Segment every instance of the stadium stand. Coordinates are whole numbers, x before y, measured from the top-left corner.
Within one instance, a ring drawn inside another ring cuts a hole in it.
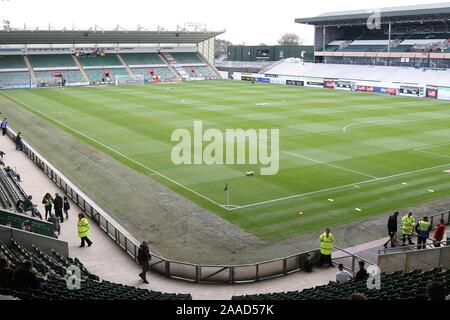
[[[155,76],[159,76],[160,77],[162,81],[170,81],[175,79],[176,75],[168,68],[164,67],[160,68],[156,67],[149,68],[145,67],[147,68],[131,68],[132,72],[136,75],[140,75],[144,76],[144,79],[149,81],[153,80],[153,76],[150,74],[150,70],[148,69],[152,69],[154,72]]]
[[[69,83],[79,83],[84,82],[84,78],[82,74],[79,70],[55,70],[53,71],[35,71],[35,73],[39,81],[44,83],[51,84],[55,84],[59,82],[60,82],[60,80],[54,77],[53,73],[56,71],[61,73],[63,78]]]
[[[82,56],[78,57],[79,60],[83,67],[95,67],[100,68],[112,66],[123,66],[122,64],[115,54],[107,54],[104,56],[97,55],[95,56]]]
[[[13,55],[8,55],[6,56],[0,56],[0,69],[12,69],[27,68],[23,56]]]
[[[426,285],[431,281],[439,281],[444,285],[448,295],[450,292],[450,270],[443,271],[439,266],[428,271],[424,271],[417,269],[405,273],[401,271],[381,274],[381,287],[379,290],[375,289],[368,289],[365,281],[353,281],[343,284],[329,284],[299,291],[264,294],[237,296],[233,296],[231,300],[348,300],[353,293],[362,293],[370,300],[427,300],[426,291]]]
[[[56,68],[73,67],[77,67],[71,55],[65,54],[56,54],[54,55],[29,55],[27,56],[32,65],[34,69],[39,68]]]
[[[121,55],[128,64],[130,67],[135,66],[144,66],[161,65],[165,65],[165,63],[160,57],[157,53],[123,53]]]
[[[50,256],[37,246],[33,244],[33,252],[28,251],[27,249],[14,239],[11,239],[11,244],[9,247],[0,241],[0,255],[8,259],[13,269],[16,269],[22,266],[26,260],[31,261],[37,272],[37,276],[41,283],[41,288],[26,291],[13,288],[0,288],[0,295],[10,295],[23,300],[106,300],[110,299],[119,300],[190,300],[193,298],[188,294],[174,294],[157,292],[105,281],[100,281],[99,277],[89,272],[80,261],[76,258],[65,257],[52,249],[52,255]],[[67,267],[73,265],[80,267],[82,277],[80,289],[69,289],[65,278]]]
[[[85,69],[85,71],[89,78],[92,82],[101,82],[104,77],[105,77],[104,73],[104,69]],[[129,76],[129,74],[125,68],[112,68],[107,70],[110,72],[110,78],[113,83],[114,81],[114,77],[118,75],[127,76]]]
[[[200,59],[196,53],[189,53],[191,52],[184,53],[179,52],[175,53],[171,53],[171,55],[175,60],[178,64],[184,65],[197,64],[204,64],[204,62]]]
[[[23,71],[21,72],[0,72],[0,88],[5,88],[19,86],[29,86],[30,84],[30,73],[27,71]]]
[[[432,85],[450,86],[450,70],[428,70],[406,67],[369,66],[359,66],[340,64],[329,64],[297,63],[286,60],[265,72],[268,74],[311,77],[350,79],[357,80],[369,80],[385,82],[399,82],[410,83],[413,78],[415,82],[422,83],[426,83]]]

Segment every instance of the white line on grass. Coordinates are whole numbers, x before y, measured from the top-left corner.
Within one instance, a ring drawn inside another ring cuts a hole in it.
[[[34,108],[25,103],[24,103],[19,100],[8,95],[2,94],[10,99],[29,108],[34,111],[46,117],[50,118],[57,123],[66,128],[86,138],[120,156],[130,161],[160,177],[165,179],[200,197],[222,208],[228,210],[232,210],[225,206],[220,204],[209,198],[201,194],[178,182],[151,168],[141,163],[118,151],[96,140],[81,132],[58,120],[57,120],[50,116],[45,114]]]
[[[430,154],[437,156],[448,158],[450,158],[450,156],[437,153],[429,151],[424,151],[424,150],[433,148],[437,147],[450,145],[450,143],[443,143],[445,144],[440,144],[428,146],[416,148],[412,150],[419,152]]]
[[[423,153],[430,154],[437,156],[443,157],[450,158],[450,156],[441,154],[440,153],[430,152],[431,151],[426,151],[419,149],[415,149],[413,150],[419,152]]]
[[[380,177],[378,177],[372,175],[366,174],[362,172],[350,169],[335,165],[322,161],[318,160],[298,154],[287,151],[280,149],[278,149],[279,151],[290,155],[295,157],[304,159],[324,165],[332,167],[338,169],[354,173],[355,174],[361,175],[375,179]],[[269,147],[268,146],[261,144],[257,144],[261,147],[267,148],[268,149],[275,150],[275,148]]]
[[[378,178],[350,184],[329,188],[314,191],[306,193],[300,194],[269,200],[251,204],[243,205],[236,209],[229,209],[232,211],[239,209],[247,208],[280,201],[312,195],[322,193],[324,192],[337,190],[353,186],[358,186],[362,184],[367,184],[373,182],[385,180],[402,176],[410,174],[417,173],[430,170],[449,166],[450,164],[449,162],[448,164],[416,170],[388,176]]]

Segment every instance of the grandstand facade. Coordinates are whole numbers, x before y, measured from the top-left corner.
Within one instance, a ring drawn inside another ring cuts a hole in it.
[[[82,85],[111,84],[120,81],[133,83],[138,82],[144,83],[187,80],[214,79],[221,77],[213,66],[214,52],[214,38],[223,32],[151,31],[49,31],[5,30],[0,32],[0,88],[26,88],[68,85]]]
[[[450,19],[450,3],[443,3],[439,4],[385,8],[377,10],[361,10],[325,13],[315,17],[295,19],[296,23],[313,25],[315,29],[314,55],[317,62],[340,64],[350,64],[417,67],[426,68],[448,68],[450,64],[450,27],[448,23]]]

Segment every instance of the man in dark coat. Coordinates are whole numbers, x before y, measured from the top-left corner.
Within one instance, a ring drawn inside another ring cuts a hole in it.
[[[14,285],[16,289],[21,290],[37,289],[40,287],[40,283],[36,276],[33,272],[33,266],[32,262],[27,260],[26,262],[25,260],[23,267],[19,269],[15,272],[14,281]]]
[[[58,194],[60,193],[56,193],[53,202],[55,212],[55,216],[61,219],[61,223],[64,222],[63,209],[63,198]]]
[[[6,258],[2,257],[0,259],[0,288],[6,288],[11,289],[13,288],[14,274],[14,270],[9,267],[9,262]]]
[[[139,275],[143,280],[144,283],[148,283],[147,279],[146,278],[146,274],[149,270],[149,262],[151,259],[151,255],[149,251],[148,243],[145,241],[143,241],[138,251],[138,261],[141,266],[143,271]]]
[[[397,218],[399,214],[399,212],[395,212],[394,214],[389,217],[387,226],[388,230],[389,239],[387,241],[384,245],[384,246],[386,249],[389,242],[391,243],[391,247],[396,247],[395,243],[396,239],[397,226],[398,226]]]

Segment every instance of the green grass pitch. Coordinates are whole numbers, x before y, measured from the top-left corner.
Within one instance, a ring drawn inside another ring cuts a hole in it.
[[[318,89],[227,81],[205,81],[177,84],[53,89],[13,90],[1,93],[29,111],[34,113],[94,146],[127,165],[166,185],[180,194],[263,239],[275,241],[324,228],[363,219],[395,210],[406,210],[412,206],[450,196],[450,174],[443,172],[450,169],[450,102]],[[252,170],[259,174],[259,167],[248,165],[173,165],[170,156],[174,144],[170,140],[173,130],[180,128],[192,129],[194,120],[202,120],[205,128],[230,129],[268,128],[280,130],[280,170],[278,175],[246,177],[244,172]],[[230,203],[235,206],[232,211],[220,206],[226,204],[224,186],[227,181],[229,187]]]

